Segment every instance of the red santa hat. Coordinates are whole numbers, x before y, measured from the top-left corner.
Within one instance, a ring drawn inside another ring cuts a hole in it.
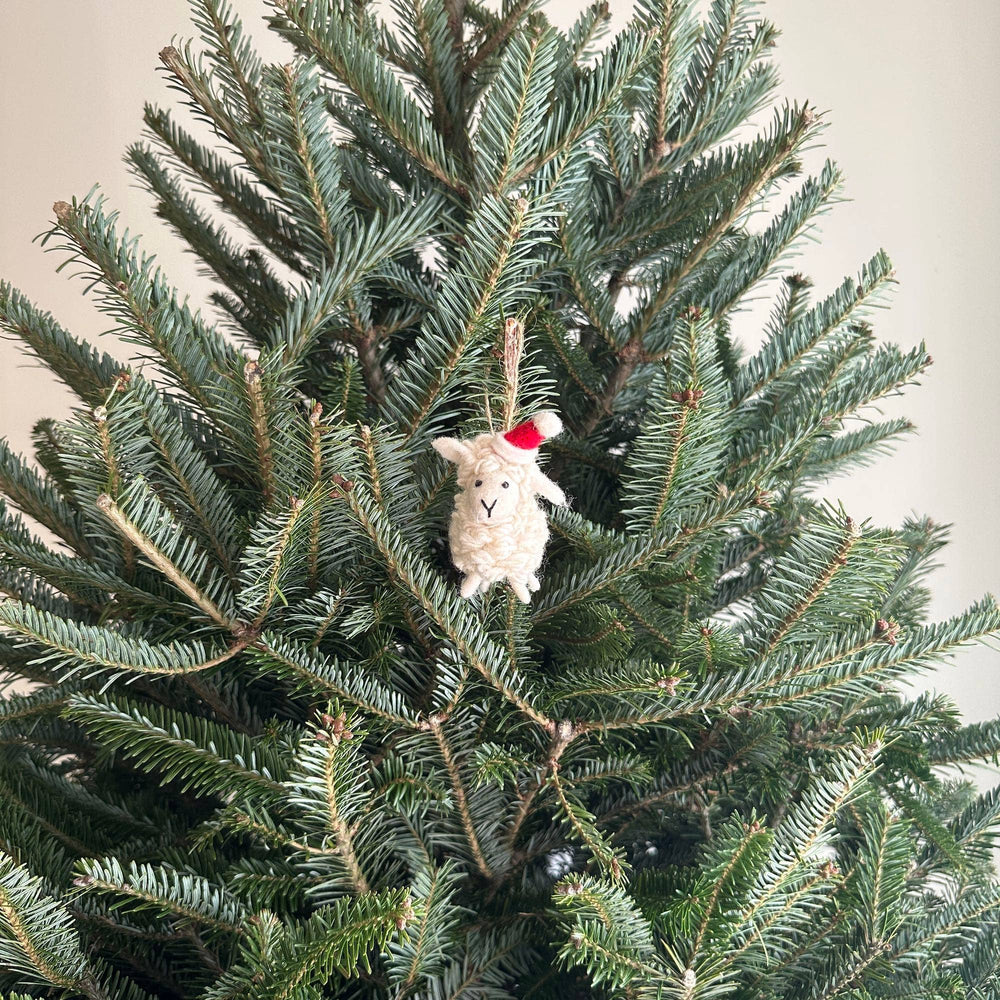
[[[545,440],[559,434],[563,427],[561,419],[555,412],[543,411],[528,420],[501,434],[497,434],[493,443],[493,448],[502,458],[519,463],[526,463],[536,460],[538,446]]]

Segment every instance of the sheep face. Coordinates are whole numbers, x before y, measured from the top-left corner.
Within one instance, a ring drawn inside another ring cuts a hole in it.
[[[461,491],[456,498],[456,504],[461,507],[466,518],[479,524],[490,526],[507,524],[516,516],[519,506],[524,502],[522,486],[518,470],[490,456],[459,466],[458,479]]]

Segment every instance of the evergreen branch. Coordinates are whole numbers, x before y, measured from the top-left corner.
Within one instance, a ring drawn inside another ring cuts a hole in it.
[[[551,577],[534,616],[536,622],[543,621],[573,605],[618,584],[675,548],[694,543],[699,535],[736,520],[753,506],[759,498],[755,490],[753,494],[733,494],[724,500],[697,510],[697,520],[682,526],[666,524],[635,539],[620,538],[618,548],[601,556],[582,572],[576,572],[567,580]]]
[[[989,858],[1000,835],[1000,789],[995,787],[981,795],[948,824],[947,831],[951,839],[963,853],[963,863],[957,867],[964,867],[965,859],[971,857],[975,859]]]
[[[98,499],[97,505],[107,518],[130,543],[148,559],[151,564],[210,618],[220,626],[230,629],[236,629],[239,624],[230,618],[187,576],[127,517],[111,497],[103,493]]]
[[[356,486],[347,493],[351,508],[362,527],[374,543],[393,574],[409,591],[424,610],[468,661],[494,689],[532,721],[548,730],[553,729],[555,723],[532,705],[525,683],[506,661],[504,652],[485,632],[468,610],[452,595],[445,593],[443,582],[413,553],[394,527],[390,526],[377,506],[361,486]]]
[[[228,112],[223,101],[213,92],[211,76],[206,76],[196,65],[188,48],[183,52],[171,45],[164,48],[159,54],[161,62],[175,79],[181,90],[190,100],[193,106],[213,128],[220,137],[228,141],[244,158],[247,164],[262,181],[280,192],[281,188],[259,143],[254,130],[236,121]]]
[[[105,215],[102,198],[89,197],[78,203],[57,202],[54,207],[59,229],[69,238],[70,262],[81,263],[92,288],[95,284],[104,288],[99,300],[102,309],[118,319],[123,336],[142,347],[153,350],[167,376],[208,414],[213,412],[212,402],[206,388],[219,380],[219,372],[233,352],[215,331],[206,326],[185,304],[178,303],[176,296],[150,258],[134,250],[135,241],[126,230],[120,238],[116,229],[117,213]]]
[[[58,715],[64,706],[68,691],[58,686],[48,686],[39,691],[24,695],[8,695],[0,700],[0,732],[7,726],[51,715]]]
[[[576,223],[572,216],[559,219],[558,231],[566,274],[573,294],[586,319],[612,350],[619,350],[622,342],[622,322],[616,314],[613,298],[610,293],[596,282],[591,275],[593,250],[592,242]],[[596,405],[604,405],[603,399],[593,386],[588,394]]]
[[[389,978],[401,997],[413,992],[421,982],[440,976],[450,935],[461,920],[462,911],[454,901],[460,879],[450,860],[440,867],[434,866],[428,858],[428,866],[418,872],[413,889],[419,901],[412,938],[394,942],[390,945]]]
[[[579,840],[591,853],[601,868],[607,870],[615,881],[624,879],[625,868],[619,855],[608,843],[593,821],[593,816],[581,805],[569,799],[557,772],[555,769],[548,779],[549,785],[553,788],[564,818]]]
[[[651,45],[651,39],[647,36],[625,33],[618,38],[609,50],[592,70],[580,74],[574,89],[552,108],[540,151],[511,178],[510,187],[516,187],[557,158],[574,149],[628,91]]]
[[[795,109],[786,114],[787,121],[777,121],[774,141],[763,144],[758,169],[753,172],[734,198],[693,244],[679,265],[669,270],[656,289],[633,315],[630,321],[631,333],[628,342],[619,349],[616,360],[598,404],[591,407],[589,414],[582,424],[583,434],[590,435],[604,417],[613,412],[614,402],[643,359],[646,335],[654,321],[678,290],[685,279],[696,268],[722,235],[747,209],[756,197],[769,186],[806,137],[815,120],[815,114],[807,107]]]
[[[308,419],[310,455],[312,462],[312,489],[318,489],[324,478],[322,435],[326,429],[321,422],[323,407],[319,402],[312,405]],[[315,592],[319,585],[319,550],[321,529],[320,512],[318,505],[313,511],[310,523],[309,542],[309,558],[308,581],[310,589]]]
[[[506,834],[505,839],[512,850],[521,829],[531,812],[531,808],[537,797],[545,788],[550,776],[558,770],[562,756],[573,740],[582,731],[580,727],[575,727],[571,724],[564,722],[556,726],[552,735],[547,755],[543,764],[537,768],[538,778],[527,792],[520,795],[520,803]]]
[[[463,74],[466,78],[471,78],[509,39],[516,29],[520,27],[531,10],[536,6],[538,0],[515,0],[510,6],[503,18],[492,25],[490,31],[465,63]]]
[[[784,901],[780,907],[774,907],[764,918],[746,922],[742,933],[734,939],[733,945],[719,967],[719,972],[723,973],[734,965],[752,949],[759,948],[770,930],[783,930],[797,913],[809,911],[811,902],[821,891],[832,892],[832,880],[840,874],[832,869],[822,869],[784,893]],[[833,927],[839,923],[842,915],[838,915]],[[832,928],[824,928],[825,933]]]
[[[913,858],[913,847],[904,824],[893,821],[883,803],[879,802],[862,811],[863,819],[862,831],[865,838],[865,849],[852,876],[852,884],[862,897],[864,925],[868,940],[876,950],[881,950],[894,936],[902,920],[902,898],[907,889],[909,871]]]
[[[717,909],[724,894],[732,891],[732,883],[739,879],[746,880],[756,874],[760,866],[759,859],[763,850],[765,857],[770,845],[770,835],[758,821],[752,819],[748,822],[735,821],[727,825],[727,829],[721,832],[720,843],[713,844],[710,853],[710,865],[712,855],[722,858],[722,866],[707,870],[702,877],[710,877],[715,881],[704,904],[699,900],[702,916],[694,935],[690,950],[688,965],[693,967],[697,957],[701,951],[710,927],[718,917]]]
[[[231,581],[235,579],[234,552],[238,544],[236,522],[237,516],[227,488],[206,458],[197,448],[174,411],[164,403],[161,396],[145,381],[134,380],[130,388],[140,399],[150,440],[159,453],[182,499],[183,509],[194,519],[220,567]]]
[[[62,830],[59,826],[49,820],[26,798],[19,796],[12,788],[9,782],[4,781],[4,798],[6,803],[30,821],[30,826],[43,832],[77,856],[86,856],[92,851],[92,847]],[[3,850],[7,849],[6,845]]]
[[[845,532],[844,540],[814,582],[810,589],[788,613],[768,639],[763,654],[767,655],[778,645],[796,623],[825,590],[841,567],[845,566],[849,555],[859,538],[853,520],[847,517],[844,528]]]
[[[116,900],[113,909],[127,908],[129,912],[147,913],[176,922],[177,927],[201,926],[213,931],[236,935],[240,934],[245,911],[242,905],[224,889],[202,876],[166,867],[131,862],[126,870],[116,857],[99,859],[86,858],[78,862],[74,884],[86,895],[109,896]]]
[[[383,483],[383,473],[378,452],[376,439],[367,425],[360,427],[361,449],[364,454],[365,466],[375,502],[382,511],[389,513],[388,496],[392,491],[392,481]],[[407,622],[420,645],[428,654],[429,659],[433,659],[435,642],[426,634],[426,629],[419,625],[408,600],[404,615]],[[408,597],[406,589],[390,570],[389,575],[394,586]],[[391,451],[386,464],[393,458]]]
[[[328,0],[311,0],[304,4],[294,4],[284,0],[270,0],[281,16],[277,24],[291,35],[292,40],[304,44],[321,65],[345,84],[381,129],[416,163],[444,185],[463,196],[468,193],[460,178],[457,166],[444,147],[439,135],[426,125],[419,108],[346,16],[335,10]]]
[[[862,948],[859,953],[852,954],[849,959],[845,961],[835,976],[830,979],[821,989],[813,991],[811,995],[816,1000],[825,1000],[842,994],[844,990],[855,987],[861,983],[865,972],[883,956],[883,948],[875,943]]]
[[[87,405],[96,406],[101,404],[123,368],[116,359],[75,338],[61,327],[48,312],[41,312],[7,282],[0,282],[0,329],[19,339],[23,344]]]
[[[681,323],[674,335],[675,343],[659,377],[650,388],[647,415],[630,449],[623,478],[622,506],[631,529],[653,528],[682,511],[710,501],[717,492],[723,457],[718,446],[718,436],[726,404],[727,388],[717,355],[713,329],[692,319]]]
[[[563,366],[564,370],[576,386],[583,393],[593,399],[597,396],[596,392],[589,383],[590,368],[589,359],[563,336],[564,331],[558,328],[555,323],[549,322],[542,325],[543,331]]]
[[[914,425],[907,418],[898,418],[864,426],[854,431],[850,431],[825,440],[817,440],[803,457],[799,472],[804,480],[828,479],[853,466],[862,467],[870,465],[877,457],[889,453],[896,438],[915,431]]]
[[[203,36],[212,49],[213,60],[219,73],[223,75],[229,86],[229,94],[240,98],[250,123],[257,123],[263,120],[259,94],[260,82],[260,60],[254,51],[250,39],[246,37],[241,20],[233,16],[231,7],[227,0],[196,0],[193,4],[193,20],[203,31]]]
[[[256,360],[250,360],[244,366],[244,377],[246,384],[252,430],[257,452],[257,472],[263,487],[263,501],[265,509],[270,507],[275,498],[274,463],[267,408],[261,384],[262,368]]]
[[[233,215],[283,263],[300,274],[305,271],[298,238],[293,221],[272,201],[264,197],[255,185],[236,168],[218,155],[200,144],[172,120],[169,113],[147,104],[144,114],[144,119],[153,139],[173,157],[185,172],[204,190],[213,196],[223,210]]]
[[[461,64],[463,52],[461,16],[455,24],[454,12],[443,0],[419,0],[411,5],[401,5],[402,9],[412,13],[412,43],[410,47],[416,59],[417,73],[424,82],[430,94],[433,122],[446,141],[452,140],[458,147],[464,141],[463,128],[463,82],[461,76]],[[460,159],[463,150],[457,149]]]
[[[359,220],[338,237],[330,254],[330,262],[324,261],[313,274],[312,279],[289,304],[286,311],[268,338],[273,347],[282,347],[284,362],[295,361],[307,355],[323,333],[330,332],[331,320],[345,304],[350,308],[352,296],[361,281],[392,267],[392,258],[412,250],[415,243],[424,235],[441,204],[434,196],[426,196],[419,203],[375,216],[365,225]],[[354,346],[363,365],[369,387],[381,392],[374,384],[384,376],[375,368],[376,337],[385,333],[372,326],[362,326],[355,316],[355,328],[350,335],[339,335]]]
[[[985,722],[969,724],[951,733],[941,734],[930,740],[926,746],[929,762],[934,766],[948,766],[987,760],[995,761],[1000,753],[1000,722],[991,720]]]
[[[43,988],[54,987],[67,992],[81,993],[91,1000],[111,1000],[93,976],[72,926],[72,918],[69,912],[59,901],[46,895],[41,879],[33,877],[6,854],[0,853],[0,963],[22,977],[21,985],[37,985]]]
[[[318,236],[312,255],[333,264],[338,254],[338,245],[334,234],[335,220],[345,212],[348,197],[339,189],[340,171],[335,149],[325,131],[325,103],[312,73],[287,65],[273,73],[273,88],[275,92],[275,139],[269,148],[269,155],[282,179],[287,201],[294,203],[296,218]]]
[[[527,266],[523,251],[514,253],[529,212],[528,202],[520,198],[514,204],[487,196],[467,227],[467,245],[457,266],[451,273],[440,290],[438,311],[429,315],[423,325],[421,337],[414,349],[408,367],[419,380],[413,385],[406,384],[398,376],[389,387],[385,407],[404,431],[404,440],[409,440],[424,428],[425,420],[440,406],[461,363],[482,338],[489,317],[498,313],[500,295]]]
[[[894,943],[892,948],[884,957],[889,961],[907,957],[919,960],[933,955],[948,943],[956,938],[967,938],[980,930],[980,917],[1000,911],[1000,890],[994,882],[990,881],[985,884],[974,886],[953,902],[948,903],[935,910],[928,919],[912,928],[903,928]]]
[[[844,649],[832,652],[817,663],[801,660],[801,651],[795,651],[796,664],[792,666],[786,661],[777,660],[782,666],[775,687],[767,691],[769,698],[754,701],[758,708],[768,708],[813,698],[821,694],[856,685],[863,679],[874,685],[879,677],[896,677],[938,661],[965,643],[993,634],[1000,629],[1000,613],[991,599],[969,609],[965,614],[939,624],[912,630],[901,644],[893,645],[877,634],[868,633],[866,637],[847,642]],[[751,690],[758,693],[766,690],[770,685],[766,681],[759,686],[753,682]],[[790,681],[796,681],[785,688],[780,686]],[[863,650],[868,655],[857,657]],[[837,670],[828,670],[836,664]]]
[[[408,729],[418,728],[419,723],[408,707],[402,694],[390,688],[360,665],[347,664],[302,647],[265,632],[248,652],[269,670],[294,682],[296,688],[329,699],[341,699],[356,706],[364,712],[390,725]]]
[[[228,798],[236,789],[241,795],[268,800],[286,793],[280,780],[286,768],[284,758],[275,747],[207,720],[181,712],[132,702],[120,697],[111,703],[92,696],[76,695],[71,699],[64,715],[89,731],[102,746],[120,751],[144,770],[159,775],[163,784],[177,780],[182,788],[209,795]]]
[[[557,44],[554,30],[541,28],[528,34],[514,35],[504,48],[493,80],[482,100],[482,112],[472,143],[482,184],[499,197],[517,183],[514,177],[537,146],[545,130],[545,114],[553,81]]]
[[[653,157],[660,158],[667,150],[668,115],[671,99],[670,88],[674,74],[673,65],[677,55],[674,36],[676,31],[679,12],[673,0],[666,0],[662,3],[657,28],[657,52],[655,100],[653,122],[650,131],[650,142],[649,151]]]
[[[317,729],[310,740],[302,741],[296,761],[296,769],[289,778],[290,802],[304,813],[313,825],[317,825],[333,840],[333,850],[343,864],[351,890],[359,896],[370,892],[370,887],[356,849],[354,828],[350,818],[359,811],[363,792],[358,786],[358,771],[363,764],[356,744],[361,734],[355,739],[356,722],[341,715],[326,728]],[[330,853],[324,836],[324,848]]]
[[[143,145],[137,144],[129,148],[128,159],[133,170],[158,200],[157,215],[165,220],[187,243],[191,249],[225,287],[232,291],[239,303],[237,310],[229,309],[250,339],[259,346],[261,330],[274,325],[276,318],[287,308],[288,290],[259,250],[236,245],[163,166],[155,153]]]
[[[828,205],[841,183],[841,174],[828,160],[818,178],[809,178],[762,234],[750,240],[746,251],[734,257],[717,278],[716,287],[709,301],[709,307],[713,316],[722,317],[749,291],[769,274],[783,254],[788,254],[799,237],[808,234],[817,214]]]
[[[570,874],[555,886],[554,900],[559,910],[575,918],[567,941],[560,951],[560,960],[567,965],[585,964],[595,984],[604,984],[613,989],[627,988],[638,980],[644,983],[661,983],[663,975],[654,944],[649,920],[642,914],[635,901],[620,884],[586,875]]]
[[[383,952],[394,936],[403,934],[415,915],[407,889],[394,889],[355,897],[344,897],[318,911],[292,928],[285,927],[273,914],[261,914],[248,942],[242,945],[242,960],[227,972],[205,996],[207,1000],[232,1000],[237,997],[254,1000],[312,1000],[321,996],[313,984],[325,984],[335,973],[344,978],[354,977],[360,969],[371,970],[370,952]]]
[[[437,714],[428,719],[428,724],[437,744],[450,779],[464,832],[473,857],[480,872],[486,879],[491,880],[495,877],[494,873],[484,855],[471,815],[463,782],[448,741],[443,729],[444,719]]]
[[[103,568],[99,563],[77,556],[52,551],[29,535],[23,523],[0,508],[0,566],[13,566],[44,581],[69,597],[73,603],[100,613],[106,610],[112,594],[137,605],[162,606],[163,596],[151,594]]]
[[[766,914],[775,899],[781,906],[781,895],[793,882],[793,877],[803,868],[809,869],[817,864],[817,852],[829,837],[831,824],[837,815],[858,793],[874,769],[878,746],[872,745],[865,747],[856,746],[843,751],[832,764],[830,776],[820,775],[815,778],[806,793],[786,814],[783,822],[776,832],[771,862],[761,875],[747,905],[739,915],[740,926],[749,927],[761,913]]]
[[[838,290],[823,302],[797,320],[786,329],[775,330],[761,351],[742,368],[734,396],[735,404],[761,392],[796,366],[827,337],[854,315],[857,310],[876,298],[878,292],[895,278],[891,263],[885,252],[879,252],[863,267],[858,281],[847,278]]]
[[[295,562],[294,544],[297,539],[297,527],[304,508],[316,505],[314,494],[312,504],[294,497],[290,498],[287,513],[281,519],[282,523],[277,535],[268,547],[266,554],[269,565],[262,577],[255,582],[255,586],[244,591],[241,597],[245,606],[260,603],[251,627],[255,633],[259,630],[277,600],[281,598],[282,603],[287,604],[287,598],[284,594],[282,584],[288,570],[288,564]],[[253,591],[259,591],[263,584],[263,596],[255,602],[252,598]],[[273,526],[269,524],[269,534],[273,536]]]
[[[106,627],[78,623],[12,600],[0,602],[0,625],[44,647],[48,652],[38,657],[39,661],[56,661],[69,667],[65,678],[86,669],[86,677],[110,672],[112,679],[122,674],[181,675],[212,670],[240,654],[248,646],[249,639],[243,639],[220,651],[212,651],[199,641],[153,644],[143,638],[115,632]]]

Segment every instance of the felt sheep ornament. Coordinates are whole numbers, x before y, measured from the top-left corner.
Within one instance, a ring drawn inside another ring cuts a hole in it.
[[[538,445],[562,431],[562,422],[554,412],[543,412],[506,432],[481,434],[469,440],[438,438],[431,444],[447,460],[456,463],[459,488],[449,528],[449,542],[453,563],[465,576],[459,591],[464,599],[485,591],[493,584],[506,578],[517,597],[526,604],[539,585],[537,572],[542,562],[549,533],[546,517],[535,498],[539,495],[558,505],[566,505],[566,498],[560,487],[541,472],[537,465]]]

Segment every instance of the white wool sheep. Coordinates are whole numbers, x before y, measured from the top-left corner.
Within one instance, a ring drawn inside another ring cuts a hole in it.
[[[465,575],[460,592],[465,599],[486,590],[493,584],[506,578],[517,597],[526,604],[539,585],[537,572],[542,562],[549,532],[546,517],[535,498],[539,495],[558,505],[566,505],[566,498],[560,487],[541,472],[537,465],[537,446],[544,438],[556,435],[563,427],[558,415],[547,411],[505,433],[482,434],[468,441],[441,437],[431,443],[446,460],[456,463],[459,489],[450,523],[449,540],[453,563]]]

